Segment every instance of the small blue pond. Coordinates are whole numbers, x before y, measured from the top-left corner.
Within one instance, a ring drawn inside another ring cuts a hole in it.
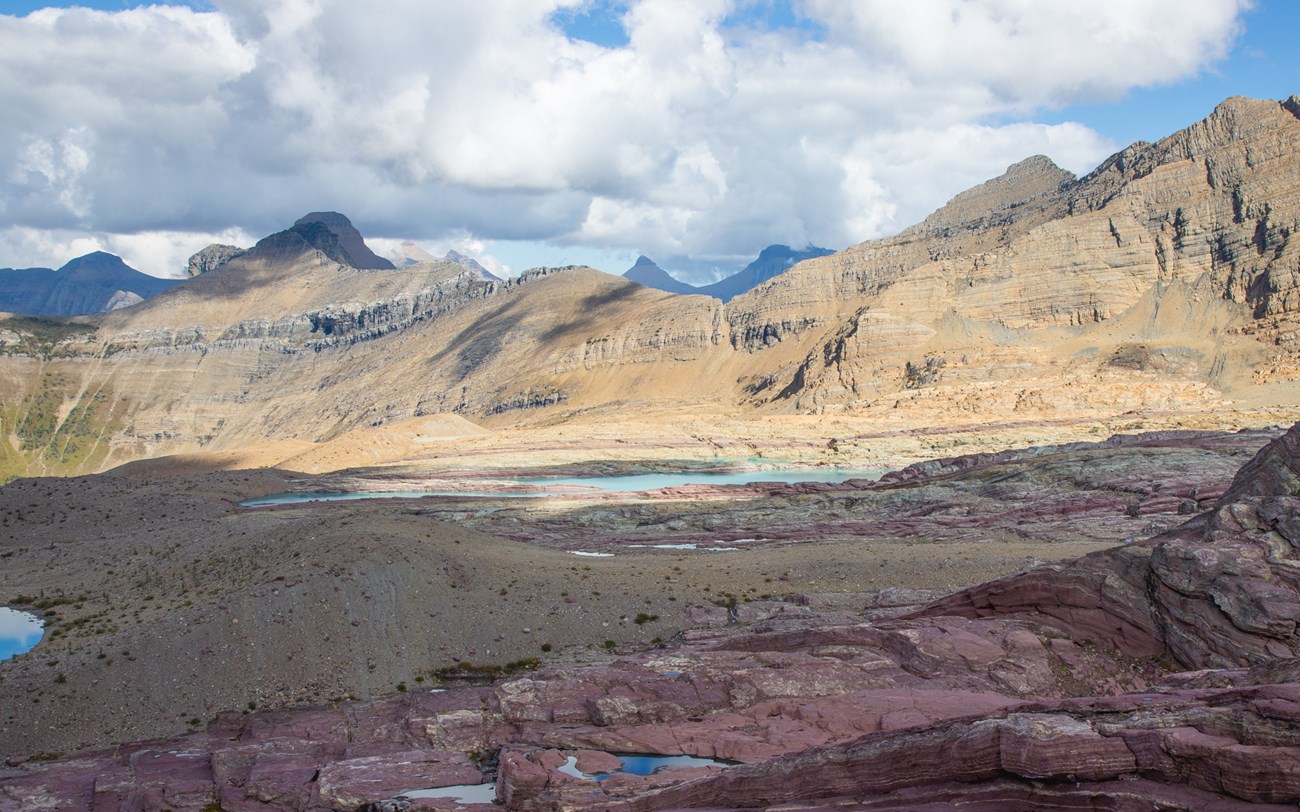
[[[733,766],[732,763],[709,758],[689,756],[619,755],[623,768],[615,773],[597,773],[591,777],[598,781],[604,780],[620,773],[642,776],[652,775],[661,770],[676,767],[698,767],[711,766],[724,767]]]
[[[603,781],[618,775],[626,775],[649,776],[669,768],[714,766],[724,768],[735,765],[734,763],[708,758],[682,755],[670,756],[639,754],[615,754],[621,763],[621,769],[611,772],[584,773],[577,768],[577,757],[569,756],[565,764],[558,768],[559,772],[586,780]]]
[[[43,637],[43,621],[31,614],[6,607],[0,607],[0,660],[4,660],[32,649]]]
[[[579,489],[592,492],[629,493],[688,485],[740,485],[757,482],[795,483],[804,482],[841,482],[851,479],[877,480],[886,469],[783,469],[724,473],[690,472],[606,476],[570,477],[532,477],[509,480],[521,486],[518,490],[506,490],[491,492],[469,491],[394,491],[282,493],[246,500],[239,504],[248,508],[321,501],[342,501],[390,498],[416,498],[431,496],[486,497],[503,498],[537,498],[555,494],[540,492],[536,488],[556,488]]]

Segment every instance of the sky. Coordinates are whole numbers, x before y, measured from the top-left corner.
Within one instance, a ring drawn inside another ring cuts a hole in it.
[[[643,253],[688,281],[705,283],[733,272],[772,243],[839,248],[898,232],[957,194],[1030,155],[1043,154],[1079,175],[1135,140],[1156,140],[1204,117],[1231,94],[1279,100],[1300,92],[1300,51],[1286,42],[1300,27],[1300,3],[1287,0],[682,0],[201,0],[168,4],[106,0],[61,3],[0,0],[0,267],[56,267],[91,250],[108,250],[154,276],[179,275],[191,254],[214,241],[247,246],[314,210],[338,210],[348,215],[381,255],[408,239],[437,255],[455,249],[504,274],[539,265],[584,264],[621,274]]]

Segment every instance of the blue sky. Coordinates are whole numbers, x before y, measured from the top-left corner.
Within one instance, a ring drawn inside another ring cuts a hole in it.
[[[533,265],[582,263],[621,273],[642,252],[699,283],[734,270],[771,242],[836,248],[902,230],[956,193],[1039,151],[1079,174],[1134,140],[1154,140],[1195,122],[1230,94],[1279,99],[1300,92],[1300,51],[1286,41],[1300,26],[1300,3],[1286,0],[1103,0],[1025,4],[996,0],[625,0],[574,4],[565,0],[526,0],[494,14],[492,1],[394,0],[297,5],[286,0],[188,2],[180,12],[122,0],[58,3],[0,0],[0,109],[8,113],[0,144],[0,266],[57,265],[86,250],[109,249],[150,273],[171,274],[209,240],[248,243],[314,209],[344,210],[381,248],[411,238],[436,254],[452,248],[517,272]],[[116,11],[145,7],[127,26],[103,15],[28,22],[18,17],[48,6]]]
[[[1227,59],[1202,70],[1195,76],[1166,85],[1130,90],[1121,100],[1076,105],[1041,114],[1037,120],[1051,123],[1069,120],[1077,121],[1105,134],[1120,144],[1157,140],[1206,116],[1220,100],[1234,95],[1265,99],[1284,99],[1300,93],[1300,51],[1295,42],[1296,32],[1300,32],[1300,4],[1292,0],[1261,0],[1243,16],[1244,29]]]

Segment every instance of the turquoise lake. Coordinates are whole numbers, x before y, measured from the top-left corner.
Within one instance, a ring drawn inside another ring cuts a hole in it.
[[[418,498],[426,496],[493,497],[498,498],[543,498],[557,494],[535,491],[536,487],[559,487],[580,489],[593,492],[629,493],[688,485],[740,485],[757,482],[794,483],[803,482],[840,482],[851,479],[877,480],[888,469],[779,469],[769,470],[720,473],[692,472],[580,477],[532,477],[508,480],[520,484],[520,489],[491,492],[473,491],[394,491],[282,493],[242,501],[241,506],[256,507],[323,501],[341,501],[392,498]]]

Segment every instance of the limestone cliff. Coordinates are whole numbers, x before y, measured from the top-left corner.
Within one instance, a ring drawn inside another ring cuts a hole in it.
[[[805,263],[734,303],[729,312],[737,347],[753,353],[783,343],[796,343],[804,354],[786,349],[775,360],[779,373],[754,392],[757,401],[787,400],[802,408],[829,404],[852,405],[919,384],[908,364],[942,364],[947,371],[919,385],[994,377],[1011,363],[1019,367],[1021,380],[1081,375],[1102,385],[1112,366],[1092,362],[1124,353],[1127,345],[1148,340],[1187,360],[1182,379],[1231,387],[1222,373],[1229,368],[1248,377],[1264,362],[1264,346],[1234,341],[1244,334],[1285,349],[1294,339],[1300,298],[1294,284],[1300,257],[1290,239],[1300,215],[1300,104],[1294,98],[1284,103],[1229,98],[1206,120],[1154,144],[1138,144],[1115,155],[1087,177],[1075,180],[1040,157],[1012,166],[1005,175],[962,194],[920,224],[892,238],[865,243],[840,254]],[[1154,317],[1167,302],[1185,312],[1183,324],[1137,325],[1136,310]],[[1294,379],[1287,350],[1273,356],[1283,367],[1270,380]]]

